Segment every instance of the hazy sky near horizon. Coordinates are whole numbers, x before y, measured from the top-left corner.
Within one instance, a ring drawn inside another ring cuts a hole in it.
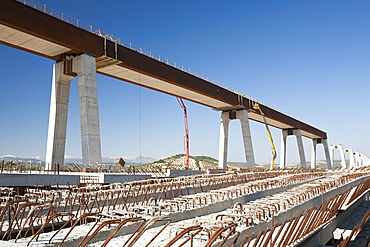
[[[81,0],[37,0],[39,2],[113,35],[164,57],[221,83],[327,132],[330,144],[340,144],[370,157],[368,144],[370,137],[369,123],[370,89],[369,79],[370,69],[370,1],[351,1],[283,0],[279,1],[255,0],[216,1],[202,0],[113,1]],[[184,136],[183,113],[175,97],[103,76],[97,75],[102,152],[103,157],[147,156],[161,158],[184,152]],[[1,95],[0,114],[0,155],[12,155],[45,158],[53,61],[0,44]],[[205,155],[218,158],[220,112],[185,100],[188,111],[191,155]],[[79,108],[76,78],[72,81],[67,132],[66,156],[81,157]],[[263,124],[251,122],[252,136],[256,162],[270,163],[271,150]],[[230,126],[229,161],[245,161],[239,121],[233,120]],[[296,162],[299,158],[294,137],[288,137],[288,162]],[[280,130],[271,128],[277,150],[280,155]],[[310,160],[311,149],[310,140],[304,138],[306,157]],[[323,150],[319,145],[318,158],[323,159]]]

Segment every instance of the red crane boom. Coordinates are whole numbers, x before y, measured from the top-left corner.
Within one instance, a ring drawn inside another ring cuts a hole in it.
[[[184,160],[185,169],[189,169],[189,132],[188,127],[187,112],[186,107],[182,99],[178,97],[176,97],[180,106],[184,111],[184,118],[185,134],[184,138],[185,144],[185,162]]]

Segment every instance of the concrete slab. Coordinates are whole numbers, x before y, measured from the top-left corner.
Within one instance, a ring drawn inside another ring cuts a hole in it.
[[[109,173],[97,173],[75,172],[61,172],[61,174],[66,175],[75,175],[80,177],[80,182],[82,183],[86,183],[86,181],[93,183],[107,184],[112,183],[122,183],[135,181],[146,180],[150,179],[152,175],[150,174],[131,174]]]
[[[202,174],[202,171],[198,170],[181,170],[171,169],[167,169],[166,177],[171,177],[188,176]]]
[[[0,174],[0,186],[27,186],[46,185],[50,184],[51,185],[65,185],[69,184],[73,185],[80,184],[80,175],[71,175],[37,174],[6,174],[2,173],[4,174]]]
[[[40,174],[18,173],[2,173],[0,176],[0,186],[25,186],[48,185],[48,184],[53,185],[59,184],[60,185],[64,185],[68,184],[73,185],[79,184],[84,182],[84,180],[89,180],[83,177],[88,177],[90,178],[95,177],[97,178],[92,180],[98,183],[104,184],[117,183],[123,183],[142,180],[146,180],[151,178],[151,175],[147,174],[115,174],[93,173],[78,173],[52,174]]]
[[[131,175],[125,174],[103,174],[103,182],[101,183],[122,183],[136,181],[143,180],[147,180],[151,178],[151,175],[145,175],[141,174],[137,175],[129,174]]]

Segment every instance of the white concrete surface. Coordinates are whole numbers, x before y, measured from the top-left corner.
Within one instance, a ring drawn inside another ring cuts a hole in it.
[[[65,147],[68,109],[70,86],[70,83],[74,76],[68,76],[63,73],[64,69],[64,62],[59,62],[54,65],[53,72],[53,76],[51,97],[49,119],[48,134],[46,156],[46,170],[50,170],[54,168],[52,165],[56,163],[63,164],[64,162]]]
[[[101,146],[99,121],[98,102],[98,98],[96,82],[96,65],[94,56],[83,54],[73,59],[73,71],[77,73],[78,77],[78,84],[80,107],[81,141],[83,164],[90,164],[101,163]],[[65,146],[70,86],[73,76],[63,74],[64,68],[64,62],[59,62],[54,65],[53,81],[50,108],[48,137],[46,159],[47,166],[46,169],[53,169],[53,164],[57,163],[62,164],[64,163]]]
[[[88,173],[66,172],[62,172],[59,174],[52,174],[28,173],[19,173],[15,172],[11,173],[0,173],[0,186],[25,186],[46,185],[48,184],[55,185],[58,183],[60,185],[68,183],[74,185],[82,183],[87,180],[94,178],[93,180],[97,183],[105,184],[118,183],[123,183],[135,181],[146,180],[150,179],[152,175],[146,174],[131,174],[99,173]]]
[[[284,169],[285,167],[286,169],[286,140],[288,135],[288,131],[286,130],[282,130],[281,134],[281,138],[280,153],[280,168]]]
[[[94,57],[86,54],[73,58],[73,71],[77,73],[78,77],[78,85],[80,105],[81,142],[82,142],[82,160],[84,164],[93,164],[102,162],[101,153],[100,131],[98,105],[98,98],[96,80],[96,65]]]
[[[230,119],[229,118],[229,112],[222,112],[221,115],[220,128],[219,147],[219,168],[223,169],[226,168],[227,164],[228,141],[228,132]]]
[[[65,175],[43,174],[22,174],[16,173],[8,174],[2,173],[0,176],[0,186],[34,186],[39,185],[41,186],[51,184],[49,185],[54,185],[58,184],[61,185],[65,185],[68,183],[72,185],[80,184],[80,175]]]
[[[151,175],[137,174],[103,174],[103,179],[102,183],[106,184],[115,183],[123,183],[130,182],[134,181],[147,180],[151,178]]]
[[[236,112],[236,118],[240,120],[241,124],[244,147],[244,149],[246,158],[247,166],[253,168],[255,167],[255,162],[254,155],[253,146],[250,128],[248,116],[248,112],[245,110],[240,110]]]
[[[166,173],[166,177],[176,177],[185,176],[198,175],[202,174],[202,171],[200,170],[183,170],[171,169],[167,169]]]
[[[328,171],[332,171],[333,170],[332,161],[330,157],[329,147],[328,144],[327,139],[323,139],[322,142],[324,146],[324,150],[327,161]]]
[[[303,144],[301,131],[299,129],[295,129],[294,131],[293,129],[293,135],[297,136],[296,137],[298,149],[300,158],[301,166],[303,168],[307,167],[306,166],[306,162],[304,149]]]

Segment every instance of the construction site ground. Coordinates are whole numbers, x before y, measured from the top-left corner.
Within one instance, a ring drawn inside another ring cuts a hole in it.
[[[308,169],[290,169],[271,171],[236,171],[220,174],[205,174],[174,178],[158,178],[140,181],[105,185],[92,184],[85,187],[71,187],[55,191],[30,190],[23,196],[15,195],[10,199],[3,198],[0,217],[2,240],[0,246],[165,246],[336,246],[367,246],[369,239],[369,221],[363,219],[369,211],[370,170],[366,169],[328,172]],[[349,236],[354,241],[347,241]]]

